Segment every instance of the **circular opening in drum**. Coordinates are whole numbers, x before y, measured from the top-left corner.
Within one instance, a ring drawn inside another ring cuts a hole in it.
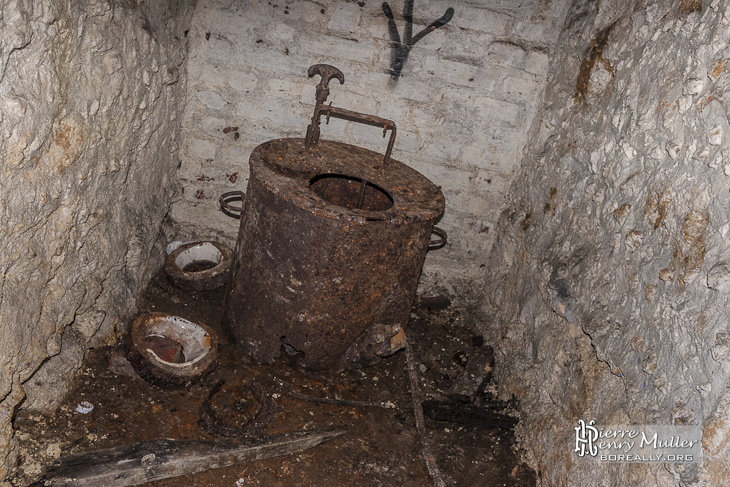
[[[370,182],[356,177],[338,174],[324,174],[314,177],[310,182],[310,189],[327,202],[352,209],[360,209],[368,211],[383,211],[393,207],[393,199],[385,190]]]

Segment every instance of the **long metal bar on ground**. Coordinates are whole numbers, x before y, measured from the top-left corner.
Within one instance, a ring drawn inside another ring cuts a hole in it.
[[[200,472],[302,451],[344,434],[342,429],[314,432],[303,432],[284,435],[276,435],[238,443],[230,442],[162,439],[142,442],[131,445],[71,455],[60,459],[47,469],[46,477],[30,487],[59,487],[63,486],[86,487],[113,487],[134,486],[163,479],[194,474]]]
[[[422,405],[423,401],[421,396],[416,369],[416,364],[413,351],[407,330],[405,330],[405,349],[411,389],[417,433],[421,446],[423,457],[434,487],[447,487],[442,477],[435,458],[430,448],[430,443],[426,429]]]

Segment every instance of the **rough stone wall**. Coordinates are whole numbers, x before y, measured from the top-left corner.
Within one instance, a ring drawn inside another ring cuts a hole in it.
[[[193,12],[193,1],[82,0],[67,1],[0,0],[0,152],[3,156],[0,179],[0,337],[0,485],[15,461],[12,416],[17,406],[49,409],[60,401],[88,346],[111,340],[134,308],[137,294],[156,264],[154,244],[176,188],[174,179],[184,87],[185,31]]]
[[[568,2],[535,0],[463,1],[415,1],[413,34],[443,15],[449,6],[456,8],[452,22],[424,37],[412,50],[398,82],[388,75],[391,53],[387,22],[379,1],[322,1],[294,0],[258,1],[200,0],[191,26],[188,98],[183,126],[182,163],[179,173],[185,193],[171,212],[179,234],[170,238],[217,238],[233,246],[239,223],[218,211],[219,194],[247,186],[249,153],[260,143],[278,137],[303,137],[314,106],[315,79],[306,78],[307,67],[320,62],[334,65],[345,73],[345,85],[332,82],[330,99],[334,105],[391,119],[399,126],[393,157],[414,167],[443,188],[447,202],[446,213],[440,225],[450,233],[450,245],[428,255],[422,282],[427,288],[439,288],[459,297],[462,308],[480,300],[485,257],[493,242],[494,226],[509,197],[507,189],[522,158],[528,129],[535,115],[548,66],[548,53],[562,25]],[[384,152],[386,145],[381,130],[335,119],[322,128],[322,138],[340,140]],[[403,0],[390,1],[401,36],[404,30]]]
[[[519,433],[532,465],[539,470],[543,485],[613,486],[726,485],[730,467],[730,328],[730,206],[730,127],[727,101],[730,94],[730,3],[717,0],[653,0],[574,1],[548,79],[545,106],[531,133],[528,153],[512,191],[516,198],[502,215],[489,267],[485,332],[497,346],[501,394],[521,397],[524,415]],[[642,464],[629,467],[595,463],[574,454],[577,419],[595,419],[598,424],[702,424],[705,461],[700,465],[670,466]]]

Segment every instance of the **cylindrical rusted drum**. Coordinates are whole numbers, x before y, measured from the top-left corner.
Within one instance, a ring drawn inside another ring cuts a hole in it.
[[[407,324],[434,222],[444,212],[444,198],[440,189],[418,172],[395,160],[383,165],[383,155],[355,146],[323,140],[306,151],[303,139],[277,139],[258,146],[250,156],[250,176],[240,223],[235,262],[228,291],[224,323],[245,351],[260,362],[271,363],[285,349],[295,356],[300,366],[319,369],[344,366],[347,349],[373,326],[385,329],[397,329]]]

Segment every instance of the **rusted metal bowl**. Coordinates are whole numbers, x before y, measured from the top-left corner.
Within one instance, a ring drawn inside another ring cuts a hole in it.
[[[217,360],[218,338],[216,333],[206,325],[195,323],[177,316],[154,312],[140,315],[133,322],[129,337],[129,361],[141,377],[151,383],[165,387],[178,387],[193,383],[215,367]]]
[[[181,245],[166,257],[164,269],[167,275],[176,286],[182,289],[196,291],[212,290],[222,286],[228,281],[234,253],[227,246],[214,241],[197,241]]]

